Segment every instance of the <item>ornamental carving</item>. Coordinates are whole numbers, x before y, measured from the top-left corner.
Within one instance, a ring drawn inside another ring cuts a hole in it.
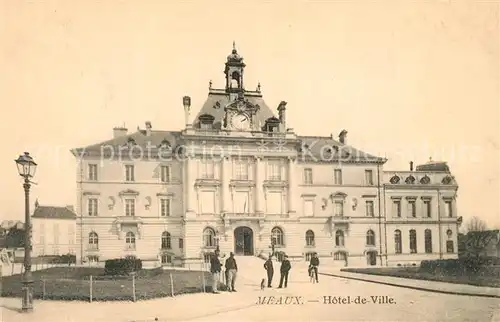
[[[395,174],[392,178],[391,176],[390,183],[393,184],[398,184],[400,181],[400,177],[396,175]]]
[[[145,209],[148,210],[149,210],[152,202],[151,197],[147,196],[145,199]]]
[[[453,177],[449,176],[447,176],[442,179],[442,184],[452,184],[454,180]]]
[[[423,184],[428,184],[430,183],[430,179],[426,174],[425,176],[421,178],[420,183]]]
[[[112,196],[111,195],[108,199],[108,208],[109,210],[113,210],[114,206],[115,206],[116,202],[115,198]]]
[[[414,184],[416,179],[411,175],[405,179],[405,183],[408,184]]]

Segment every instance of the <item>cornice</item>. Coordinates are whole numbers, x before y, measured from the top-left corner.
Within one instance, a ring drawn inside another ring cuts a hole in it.
[[[102,193],[95,191],[85,191],[81,194],[84,196],[98,196]]]

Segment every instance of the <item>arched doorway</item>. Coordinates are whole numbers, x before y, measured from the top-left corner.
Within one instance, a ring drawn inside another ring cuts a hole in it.
[[[253,240],[253,231],[251,228],[243,226],[244,227],[239,227],[234,230],[234,253],[237,255],[246,255],[248,256],[253,255],[254,251]]]

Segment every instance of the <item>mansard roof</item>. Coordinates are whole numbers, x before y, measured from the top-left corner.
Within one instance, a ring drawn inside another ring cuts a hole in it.
[[[37,207],[36,207],[34,212],[32,216],[34,218],[59,219],[76,219],[76,214],[72,210],[67,207],[59,206],[39,206]]]

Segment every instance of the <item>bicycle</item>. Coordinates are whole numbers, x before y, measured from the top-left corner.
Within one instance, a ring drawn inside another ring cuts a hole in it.
[[[310,282],[313,284],[317,283],[315,275],[315,269],[313,267],[309,267],[308,271],[309,271]]]

